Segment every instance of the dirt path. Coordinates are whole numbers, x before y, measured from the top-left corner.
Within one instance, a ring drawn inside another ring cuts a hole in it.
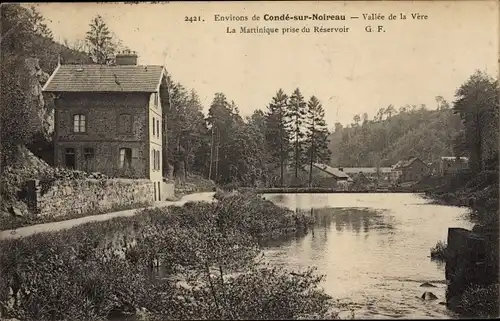
[[[73,219],[57,222],[46,223],[23,227],[17,229],[0,231],[0,240],[19,238],[42,232],[52,232],[70,228],[79,225],[90,222],[105,221],[117,217],[124,217],[136,215],[138,211],[145,209],[144,207],[140,209],[134,209],[89,216]],[[156,208],[170,206],[181,206],[190,201],[211,201],[214,194],[213,192],[208,192],[206,193],[196,193],[187,195],[177,201],[165,201],[157,202],[153,205],[146,208]]]

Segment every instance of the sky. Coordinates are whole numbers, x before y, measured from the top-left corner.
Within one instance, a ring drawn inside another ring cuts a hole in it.
[[[322,103],[329,128],[333,128],[335,122],[350,123],[355,115],[367,113],[371,119],[378,110],[391,104],[398,108],[407,104],[425,104],[430,108],[436,108],[435,96],[442,95],[448,102],[453,100],[456,89],[476,70],[482,70],[496,77],[498,73],[499,34],[497,1],[386,1],[318,2],[314,1],[288,2],[185,2],[128,4],[124,3],[49,3],[37,5],[56,40],[73,42],[84,38],[92,18],[100,13],[109,27],[125,45],[139,53],[139,64],[163,64],[176,82],[197,91],[207,111],[216,92],[223,92],[230,100],[234,100],[243,116],[251,115],[255,109],[265,109],[279,88],[290,94],[298,86],[307,100],[314,94]],[[285,13],[311,15],[315,13],[346,15],[346,21],[263,21],[264,14],[280,15]],[[301,29],[305,27],[349,27],[349,32],[313,33],[281,33],[282,28],[292,27]],[[240,26],[279,28],[280,34],[251,34],[239,33]],[[215,14],[222,16],[248,16],[248,21],[215,21]],[[364,20],[363,14],[384,14],[384,21]],[[383,25],[385,32],[365,32],[368,25],[376,29],[378,25]],[[426,20],[411,19],[412,12],[429,16]],[[198,17],[205,21],[185,22],[185,16]],[[387,21],[389,14],[395,14],[398,19]],[[235,28],[237,33],[227,33],[226,28]],[[260,21],[252,21],[252,15],[260,16]],[[407,16],[406,20],[399,19],[401,12]]]

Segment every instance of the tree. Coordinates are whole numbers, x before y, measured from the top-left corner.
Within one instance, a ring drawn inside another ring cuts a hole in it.
[[[326,163],[329,161],[331,153],[328,148],[328,135],[329,135],[326,123],[324,117],[325,117],[324,110],[319,100],[314,96],[312,96],[307,105],[306,125],[307,127],[305,143],[307,147],[306,151],[309,158],[309,187],[312,187],[312,177],[313,163],[319,162]]]
[[[280,186],[284,186],[284,172],[286,161],[288,157],[290,137],[289,130],[290,130],[289,121],[287,117],[288,96],[284,93],[282,89],[279,89],[272,101],[268,106],[268,110],[266,116],[266,141],[274,159],[277,160],[277,164],[280,169]]]
[[[32,29],[35,34],[51,39],[53,38],[53,36],[52,32],[47,26],[45,23],[45,19],[40,13],[37,9],[35,5],[30,5],[28,8],[28,19],[33,28]]]
[[[368,122],[368,118],[369,118],[367,113],[365,113],[367,112],[363,113],[363,118],[362,116],[363,124],[366,124]]]
[[[304,137],[303,120],[305,116],[306,112],[306,103],[299,89],[297,87],[290,97],[288,110],[289,112],[288,116],[291,120],[291,138],[294,142],[293,154],[292,161],[292,165],[295,171],[295,178],[298,178],[298,171],[301,165],[302,148],[301,144]]]
[[[106,64],[109,58],[116,53],[117,45],[114,40],[111,32],[101,16],[97,14],[97,16],[93,18],[90,24],[89,23],[90,30],[86,32],[86,36],[85,38],[91,55],[95,63],[100,64]]]
[[[396,112],[396,110],[392,104],[390,105],[385,109],[385,113],[387,116],[387,118],[391,118]]]
[[[51,36],[43,22],[43,17],[33,8],[27,9],[17,4],[3,4],[1,12],[0,27],[1,43],[0,56],[2,62],[0,68],[0,100],[2,104],[2,111],[0,115],[1,151],[3,168],[14,161],[16,157],[17,145],[25,145],[31,142],[36,134],[35,117],[39,112],[37,102],[31,101],[30,89],[31,84],[26,60],[43,49],[39,38]],[[43,39],[49,41],[51,39]]]
[[[460,114],[464,128],[463,145],[470,156],[470,163],[473,170],[477,172],[482,171],[485,161],[498,155],[498,114],[499,108],[498,97],[498,82],[482,72],[476,71],[457,91],[455,96],[454,109],[455,113]]]
[[[359,114],[356,114],[353,118],[353,126],[358,126],[361,120],[361,118]]]

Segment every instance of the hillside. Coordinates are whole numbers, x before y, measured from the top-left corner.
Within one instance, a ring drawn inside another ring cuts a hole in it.
[[[381,112],[372,120],[368,120],[365,113],[363,122],[356,116],[353,123],[345,127],[337,123],[334,130],[330,135],[329,147],[332,153],[331,166],[349,166],[353,167],[374,166],[391,166],[401,159],[406,159],[412,156],[416,156],[429,161],[435,160],[441,156],[454,155],[454,142],[462,127],[460,117],[454,114],[452,110],[445,101],[439,110],[430,110],[425,107],[408,106],[400,108],[399,111],[393,110]]]
[[[1,115],[2,165],[2,169],[14,162],[17,156],[18,146],[26,145],[36,154],[42,154],[51,155],[50,148],[53,125],[53,105],[51,97],[42,95],[41,89],[45,82],[56,67],[59,59],[66,62],[90,62],[88,54],[69,48],[54,41],[42,18],[34,8],[28,8],[15,4],[2,5],[1,18],[1,35],[2,39],[0,51],[2,63],[1,68],[1,89],[0,98],[3,103],[3,109]]]

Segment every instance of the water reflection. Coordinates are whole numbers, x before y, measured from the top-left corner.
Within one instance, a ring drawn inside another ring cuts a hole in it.
[[[326,207],[322,208],[312,208],[306,211],[297,207],[295,212],[313,216],[316,222],[314,230],[321,230],[325,233],[330,230],[332,223],[337,232],[342,232],[344,229],[352,231],[358,234],[362,231],[363,233],[367,233],[371,230],[376,230],[393,229],[391,217],[382,215],[380,211],[367,208],[341,208]]]
[[[449,316],[445,308],[437,303],[424,302],[419,298],[423,291],[419,284],[426,282],[436,282],[433,292],[443,301],[445,292],[444,267],[429,259],[429,250],[439,240],[446,240],[447,229],[452,226],[470,228],[470,224],[461,217],[463,209],[451,207],[432,205],[417,195],[408,194],[271,194],[264,196],[279,205],[285,206],[295,211],[314,216],[316,225],[306,235],[296,235],[291,238],[283,238],[266,244],[265,255],[270,263],[294,269],[315,266],[327,277],[324,284],[325,291],[339,300],[339,306],[343,304],[348,314],[350,309],[354,309],[357,318],[427,318],[432,317],[445,318]]]

